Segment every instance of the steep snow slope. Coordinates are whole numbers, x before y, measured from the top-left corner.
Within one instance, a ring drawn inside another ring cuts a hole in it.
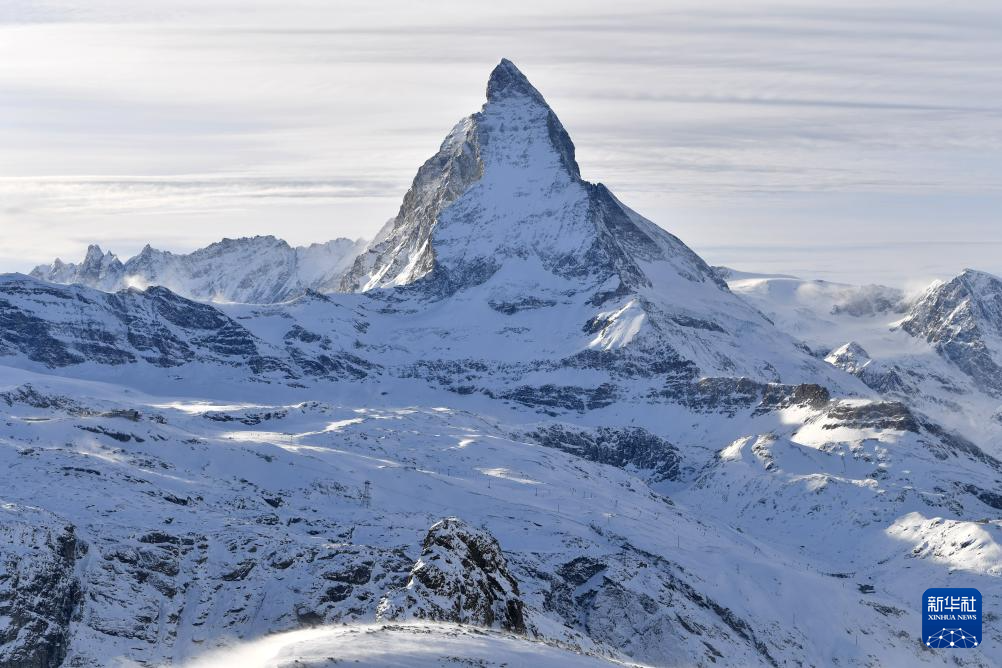
[[[326,243],[294,248],[282,240],[270,236],[225,240],[187,254],[178,254],[154,249],[147,245],[141,253],[123,263],[110,252],[104,254],[97,245],[90,246],[83,262],[78,265],[57,260],[53,264],[36,267],[30,275],[55,283],[84,285],[107,291],[115,291],[130,287],[163,286],[185,297],[207,301],[233,301],[253,303],[271,303],[288,300],[310,289],[328,293],[335,288],[339,277],[362,247],[364,243],[341,238]]]

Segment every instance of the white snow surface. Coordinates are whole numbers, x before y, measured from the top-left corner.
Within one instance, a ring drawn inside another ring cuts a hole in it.
[[[192,661],[185,668],[228,668],[234,666],[245,668],[321,668],[349,663],[360,668],[434,668],[454,666],[481,666],[485,668],[498,668],[520,666],[549,666],[560,668],[638,665],[571,651],[555,646],[527,640],[519,636],[452,624],[396,624],[392,625],[359,625],[348,627],[324,627],[279,634],[211,654]]]

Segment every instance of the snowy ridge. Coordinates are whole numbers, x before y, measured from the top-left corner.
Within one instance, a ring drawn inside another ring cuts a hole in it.
[[[329,292],[335,288],[340,276],[363,245],[362,240],[337,239],[326,243],[294,248],[284,241],[270,236],[224,240],[187,254],[176,254],[147,246],[137,255],[123,263],[112,252],[104,252],[96,245],[89,246],[85,260],[79,264],[65,263],[58,259],[51,265],[40,265],[30,273],[34,277],[60,284],[79,284],[107,291],[116,291],[131,287],[144,289],[149,286],[162,286],[191,299],[219,302],[271,303],[285,301],[311,290]]]

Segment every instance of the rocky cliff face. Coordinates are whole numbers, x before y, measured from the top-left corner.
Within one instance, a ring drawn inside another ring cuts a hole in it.
[[[83,603],[82,585],[77,574],[77,560],[87,552],[87,545],[78,540],[73,525],[62,524],[58,518],[35,508],[5,504],[0,509],[0,621],[0,666],[7,668],[55,668],[61,665],[69,649],[71,636],[70,625]]]
[[[341,279],[340,290],[347,292],[360,291],[410,283],[428,274],[434,268],[434,255],[431,244],[431,235],[441,212],[467,189],[469,185],[481,177],[483,168],[480,153],[480,140],[474,119],[468,118],[460,122],[448,135],[437,153],[419,169],[411,187],[406,194],[396,217],[387,223],[374,239],[355,259],[351,267]]]
[[[506,560],[496,539],[487,532],[470,526],[456,518],[447,518],[431,527],[423,542],[421,554],[411,571],[410,577],[405,587],[384,597],[380,603],[377,620],[400,620],[413,619],[468,624],[490,628],[497,628],[522,634],[527,632],[524,604],[519,595],[518,583],[509,571]]]
[[[951,281],[933,286],[917,301],[899,325],[901,329],[932,344],[939,353],[973,379],[978,387],[996,396],[1002,396],[1002,280],[989,274],[972,270],[967,270]]]
[[[165,289],[154,287],[142,292],[134,290],[110,294],[73,286],[55,286],[16,276],[2,278],[2,296],[0,300],[0,326],[4,333],[0,345],[0,354],[17,355],[49,367],[61,367],[89,362],[114,366],[143,362],[160,367],[174,367],[198,361],[226,365],[249,364],[260,356],[254,337],[244,328],[212,307],[184,299]]]

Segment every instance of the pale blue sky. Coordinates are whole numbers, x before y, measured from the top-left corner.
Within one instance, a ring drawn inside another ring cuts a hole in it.
[[[435,148],[455,121],[480,107],[488,72],[502,55],[515,61],[545,95],[575,139],[584,177],[608,184],[625,202],[682,238],[712,263],[817,277],[914,285],[971,266],[1002,274],[1002,5],[997,1],[639,2],[364,2],[213,0],[136,3],[119,0],[4,0],[0,13],[0,270],[23,270],[57,255],[75,261],[92,241],[127,257],[145,244],[186,251],[225,236],[275,234],[295,243],[371,235],[395,210],[417,167]]]

